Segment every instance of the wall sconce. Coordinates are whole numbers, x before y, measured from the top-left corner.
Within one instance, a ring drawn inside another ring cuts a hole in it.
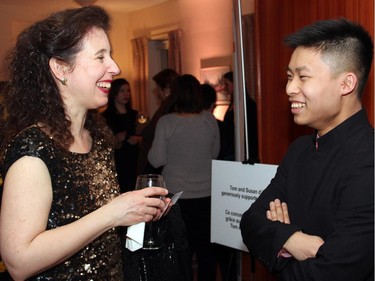
[[[97,1],[98,0],[73,0],[81,6],[86,6],[95,4]]]

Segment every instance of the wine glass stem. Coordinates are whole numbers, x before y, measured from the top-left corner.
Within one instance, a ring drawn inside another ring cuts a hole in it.
[[[153,224],[154,223],[150,222],[148,224],[148,232],[149,234],[147,242],[148,244],[152,244],[153,245],[155,243],[153,235],[154,235],[153,232]]]

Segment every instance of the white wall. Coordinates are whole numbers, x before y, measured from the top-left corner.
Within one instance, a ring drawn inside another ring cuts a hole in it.
[[[232,20],[232,1],[228,0],[171,0],[154,7],[129,14],[129,27],[131,31],[128,40],[138,37],[145,36],[150,38],[155,34],[166,32],[180,27],[184,31],[183,58],[184,73],[194,74],[199,80],[202,63],[209,62],[213,67],[215,63],[220,64],[225,63],[232,67],[233,43]],[[242,8],[243,13],[251,13],[254,9],[254,0],[242,0],[243,3]],[[128,59],[123,73],[128,76],[132,74],[128,71],[132,69],[131,49],[128,55]]]
[[[0,29],[0,60],[1,64],[0,71],[0,81],[8,80],[8,76],[3,68],[3,62],[6,55],[8,51],[12,48],[15,43],[16,38],[20,31],[34,22],[43,18],[52,12],[58,10],[62,8],[67,8],[76,7],[79,5],[74,5],[60,4],[55,1],[46,7],[47,6],[39,6],[37,1],[34,1],[35,5],[32,8],[19,5],[5,5],[0,3],[0,12],[1,10],[0,24],[1,28]]]

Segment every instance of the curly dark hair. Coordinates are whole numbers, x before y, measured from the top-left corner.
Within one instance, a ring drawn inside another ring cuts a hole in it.
[[[27,127],[35,125],[46,128],[51,135],[62,147],[68,149],[74,140],[70,130],[71,122],[67,116],[65,107],[49,65],[50,58],[55,58],[73,68],[75,63],[77,54],[82,49],[83,41],[87,33],[94,28],[102,29],[107,32],[110,26],[110,20],[108,14],[101,8],[97,6],[87,6],[76,9],[69,9],[51,14],[49,17],[34,24],[27,28],[18,36],[16,44],[9,54],[6,60],[6,65],[10,78],[4,90],[1,128],[0,151],[4,151],[5,147],[14,136]],[[85,126],[91,133],[93,137],[105,137],[110,135],[104,121],[96,110],[90,110],[87,115]]]

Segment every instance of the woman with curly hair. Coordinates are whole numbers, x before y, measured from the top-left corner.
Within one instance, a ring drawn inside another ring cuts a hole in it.
[[[2,123],[1,154],[1,173],[4,180],[0,220],[0,238],[1,256],[12,278],[18,280],[123,280],[120,239],[117,226],[126,226],[150,220],[159,215],[165,205],[159,196],[168,194],[165,189],[156,187],[120,194],[115,175],[111,134],[96,109],[105,105],[113,76],[119,74],[119,68],[110,56],[111,49],[107,34],[109,26],[109,17],[103,9],[95,6],[89,6],[77,9],[71,9],[55,13],[29,27],[19,35],[16,45],[9,57],[9,68],[10,80],[5,91],[4,101],[5,119]]]

